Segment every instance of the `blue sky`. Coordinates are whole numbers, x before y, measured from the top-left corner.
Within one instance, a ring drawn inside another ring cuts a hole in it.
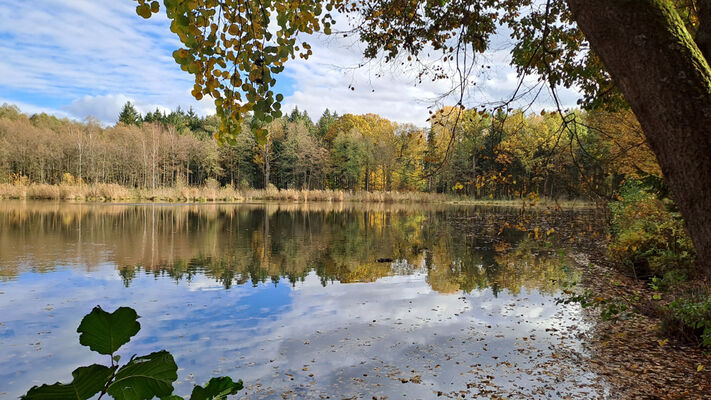
[[[130,0],[35,0],[33,1],[0,3],[0,43],[0,103],[16,104],[26,113],[44,112],[79,120],[92,116],[108,124],[114,123],[122,105],[131,100],[142,113],[159,108],[163,110],[192,107],[200,114],[214,113],[214,106],[209,100],[197,101],[191,98],[192,76],[179,69],[171,54],[180,44],[174,34],[170,32],[167,18],[162,13],[146,21],[135,14],[135,2]],[[451,82],[442,81],[417,85],[413,75],[394,66],[375,63],[356,69],[351,68],[362,61],[360,44],[343,39],[315,36],[309,39],[315,53],[309,61],[296,60],[288,64],[286,70],[277,77],[277,91],[285,95],[284,111],[297,106],[315,118],[327,107],[340,113],[376,113],[399,122],[425,125],[429,107],[437,104],[436,99],[450,87]],[[473,106],[481,102],[500,100],[510,93],[516,82],[515,74],[507,64],[507,49],[486,54],[482,61],[493,67],[478,78],[476,92],[470,93],[467,105]],[[577,95],[573,92],[563,92],[566,103],[573,104]],[[357,88],[354,92],[347,87],[352,84]],[[545,99],[538,102],[545,107]]]

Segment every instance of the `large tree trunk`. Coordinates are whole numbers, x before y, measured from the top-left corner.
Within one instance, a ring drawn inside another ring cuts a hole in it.
[[[669,1],[663,0],[566,0],[580,28],[633,109],[658,160],[666,181],[683,216],[696,249],[698,261],[707,278],[711,277],[711,71],[709,64]]]

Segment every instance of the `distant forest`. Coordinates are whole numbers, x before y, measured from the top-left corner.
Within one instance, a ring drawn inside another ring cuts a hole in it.
[[[157,111],[142,116],[131,103],[126,103],[115,126],[103,127],[96,121],[76,122],[45,114],[24,115],[17,107],[6,104],[0,107],[0,183],[30,184],[34,183],[67,184],[116,183],[127,187],[150,188],[205,184],[211,181],[241,189],[273,187],[281,189],[327,189],[357,191],[416,191],[459,194],[482,198],[518,198],[526,196],[542,196],[554,198],[610,197],[627,177],[660,177],[655,157],[647,147],[640,127],[631,112],[578,112],[563,120],[558,113],[531,114],[520,111],[491,115],[473,110],[442,109],[431,115],[427,128],[393,122],[374,114],[338,114],[327,109],[316,121],[296,107],[289,115],[267,124],[267,140],[258,140],[250,130],[248,120],[234,145],[219,145],[213,136],[219,125],[217,118],[179,109],[168,113]]]

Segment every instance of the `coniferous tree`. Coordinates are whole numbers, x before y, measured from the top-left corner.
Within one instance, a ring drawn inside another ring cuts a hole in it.
[[[118,122],[127,125],[134,125],[138,126],[141,125],[142,119],[141,115],[135,108],[133,104],[129,100],[123,107],[122,111],[119,115]]]

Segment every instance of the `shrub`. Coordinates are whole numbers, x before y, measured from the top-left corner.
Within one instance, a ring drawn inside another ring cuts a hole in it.
[[[653,276],[663,276],[671,271],[691,272],[694,261],[694,252],[693,245],[684,227],[684,223],[679,214],[670,211],[668,205],[643,188],[639,182],[632,181],[623,186],[619,201],[611,203],[613,239],[609,245],[610,258],[618,262],[637,277],[645,278]]]
[[[711,295],[706,294],[691,297],[676,299],[667,306],[668,310],[668,314],[664,321],[664,328],[667,332],[688,340],[697,340],[702,347],[711,348]]]

